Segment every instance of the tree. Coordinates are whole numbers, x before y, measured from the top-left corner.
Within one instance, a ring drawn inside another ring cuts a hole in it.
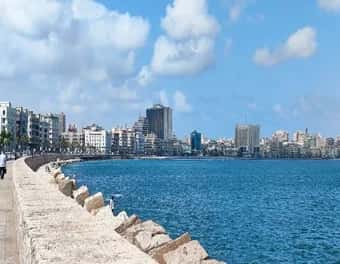
[[[9,147],[13,140],[13,137],[11,133],[4,131],[3,130],[0,134],[0,146],[6,150],[7,150],[8,146]]]

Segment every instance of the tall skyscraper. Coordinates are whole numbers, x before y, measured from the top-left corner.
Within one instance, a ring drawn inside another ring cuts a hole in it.
[[[240,150],[244,152],[249,152],[250,154],[254,154],[257,147],[258,149],[260,142],[260,126],[256,125],[237,125],[235,131],[235,141],[236,147]]]
[[[158,104],[156,105],[155,105],[151,108],[147,109],[146,113],[147,115],[147,119],[149,123],[149,132],[153,133],[160,139],[168,140],[168,139],[172,138],[173,134],[173,129],[172,110],[170,107],[166,107],[162,105]]]
[[[202,141],[202,137],[201,133],[200,133],[195,130],[191,134],[190,140],[191,146],[191,150],[194,152],[198,152],[202,150],[202,146],[201,141]]]

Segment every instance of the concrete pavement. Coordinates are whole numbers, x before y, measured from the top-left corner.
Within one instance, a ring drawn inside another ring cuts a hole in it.
[[[0,264],[18,264],[18,253],[16,240],[16,236],[15,219],[13,207],[14,205],[13,201],[12,182],[12,162],[9,162],[7,168],[8,172],[4,180],[0,180]]]

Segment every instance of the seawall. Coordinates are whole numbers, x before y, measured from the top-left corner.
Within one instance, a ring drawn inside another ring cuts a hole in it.
[[[82,160],[72,156],[49,155],[42,157],[32,157],[18,160],[13,163],[13,187],[17,233],[17,242],[19,250],[20,264],[60,264],[64,263],[81,264],[124,263],[139,264],[220,264],[224,263],[209,258],[208,254],[198,241],[192,240],[189,234],[185,234],[174,240],[169,236],[163,227],[152,221],[143,221],[136,215],[128,216],[125,212],[121,212],[118,216],[114,216],[111,209],[104,205],[104,200],[101,192],[91,196],[86,186],[77,186],[76,181],[65,176],[61,170],[61,166],[67,163]]]
[[[130,243],[116,232],[111,222],[104,217],[94,217],[77,204],[74,200],[58,191],[58,186],[49,182],[48,175],[43,168],[35,172],[29,168],[23,159],[13,162],[13,188],[15,204],[15,209],[17,233],[17,239],[21,264],[60,264],[64,263],[81,264],[121,263],[142,264],[153,264],[157,263],[149,256]],[[35,163],[41,163],[41,160]]]

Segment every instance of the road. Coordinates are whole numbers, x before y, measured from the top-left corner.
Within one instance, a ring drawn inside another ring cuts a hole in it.
[[[15,224],[14,207],[12,187],[12,162],[8,162],[8,172],[4,180],[0,180],[0,264],[18,264],[18,253],[16,239],[16,231]]]

